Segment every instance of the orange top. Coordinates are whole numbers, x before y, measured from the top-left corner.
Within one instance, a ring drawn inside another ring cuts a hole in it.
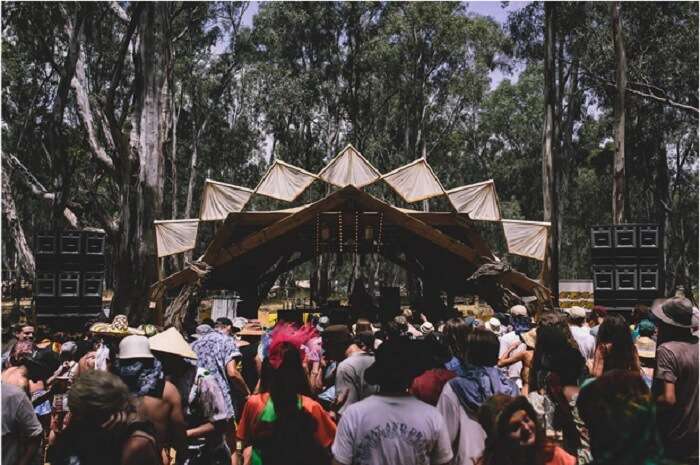
[[[244,446],[251,444],[252,438],[258,431],[256,427],[260,422],[259,420],[269,399],[269,393],[251,395],[245,405],[236,433],[237,439],[243,442]],[[317,401],[305,396],[300,396],[302,408],[310,414],[316,421],[317,427],[314,435],[317,442],[324,447],[329,447],[332,445],[336,431],[336,425],[325,410],[321,406]]]

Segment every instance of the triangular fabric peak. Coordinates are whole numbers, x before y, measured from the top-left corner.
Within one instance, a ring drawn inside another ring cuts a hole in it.
[[[495,185],[493,179],[481,182],[455,188],[447,191],[448,198],[458,213],[468,213],[471,220],[500,221],[501,215]]]
[[[181,220],[166,220],[154,221],[156,236],[156,245],[158,258],[194,249],[196,242],[199,220],[197,219],[183,219]]]
[[[318,176],[324,181],[341,188],[350,185],[361,188],[374,182],[382,176],[360,152],[351,145],[348,145],[320,171]]]
[[[267,171],[256,188],[254,193],[285,201],[290,202],[296,199],[317,177],[316,175],[308,172],[300,168],[276,159]]]
[[[253,190],[243,187],[207,179],[205,183],[200,210],[200,220],[207,221],[224,220],[232,212],[240,212],[245,206],[252,195]]]
[[[546,250],[548,233],[551,223],[519,220],[501,220],[508,247],[508,252],[514,254],[536,259],[540,261],[544,261]]]
[[[398,168],[382,176],[382,177],[406,202],[411,203],[446,194],[443,187],[430,166],[424,158],[420,158],[408,164]]]

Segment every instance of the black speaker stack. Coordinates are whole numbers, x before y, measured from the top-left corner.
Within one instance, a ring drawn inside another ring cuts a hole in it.
[[[591,255],[595,305],[601,305],[615,310],[630,311],[638,304],[650,305],[655,299],[663,296],[664,280],[662,263],[663,243],[658,224],[618,224],[616,225],[596,225],[591,227]]]
[[[47,324],[53,329],[80,329],[87,322],[102,313],[102,294],[105,275],[105,233],[99,230],[65,231],[37,233],[34,238],[34,247],[36,262],[36,275],[34,285],[34,300],[37,320],[39,324]]]

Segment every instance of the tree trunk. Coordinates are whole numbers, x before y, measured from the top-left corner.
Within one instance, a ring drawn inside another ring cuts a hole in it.
[[[627,86],[627,67],[620,14],[621,6],[620,2],[611,3],[612,25],[614,42],[616,66],[616,88],[614,110],[614,129],[615,151],[613,169],[613,204],[612,208],[614,225],[625,222],[625,90]]]
[[[558,302],[558,245],[559,241],[558,226],[558,194],[557,190],[558,168],[554,137],[555,76],[554,63],[554,26],[553,14],[554,4],[548,1],[545,5],[545,51],[544,74],[545,118],[543,128],[543,183],[544,219],[551,223],[547,254],[543,267],[543,284],[552,291],[553,298]]]
[[[132,128],[130,142],[131,156],[122,171],[122,219],[118,237],[115,244],[115,269],[116,287],[111,309],[113,313],[128,313],[131,324],[137,324],[144,320],[149,285],[158,280],[158,273],[155,243],[155,231],[153,221],[161,217],[163,202],[164,174],[164,154],[163,147],[167,130],[167,120],[168,92],[164,92],[167,80],[165,75],[167,54],[165,50],[167,41],[164,24],[169,14],[170,5],[163,3],[150,3],[139,19],[138,33],[140,38],[135,67],[136,82],[135,97],[135,108],[132,114]]]
[[[670,182],[666,151],[664,143],[661,140],[658,144],[658,153],[656,161],[656,173],[654,199],[656,221],[659,226],[659,238],[662,242],[662,249],[660,253],[660,274],[665,277],[664,281],[660,282],[661,289],[665,295],[671,295],[673,290],[671,286],[671,273],[666,273],[669,247],[671,242],[667,237],[667,231],[670,231],[670,216],[667,209],[670,205],[669,187]]]
[[[20,221],[17,212],[13,194],[7,172],[2,177],[2,211],[8,226],[19,260],[19,265],[22,271],[29,281],[33,281],[35,276],[35,259],[32,250],[27,241]]]

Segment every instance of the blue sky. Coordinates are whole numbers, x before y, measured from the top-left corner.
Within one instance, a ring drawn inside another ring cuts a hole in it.
[[[468,3],[468,11],[485,16],[489,16],[501,24],[504,24],[507,19],[509,12],[517,10],[521,8],[529,2],[510,2],[504,7],[502,1],[477,1]],[[504,79],[509,79],[516,82],[521,69],[516,66],[516,70],[510,74],[505,74],[498,70],[494,71],[490,73],[491,81],[491,87],[494,88]],[[253,18],[257,13],[260,2],[251,2],[243,18],[243,25],[252,26]]]

